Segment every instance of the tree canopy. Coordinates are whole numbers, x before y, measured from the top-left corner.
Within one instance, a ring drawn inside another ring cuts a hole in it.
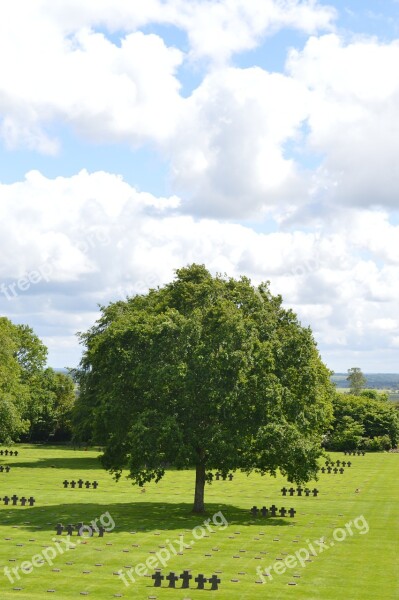
[[[85,348],[79,369],[74,373],[81,389],[75,412],[76,435],[104,445],[103,465],[118,478],[125,469],[133,482],[140,485],[164,476],[166,464],[182,469],[196,467],[194,512],[204,512],[204,486],[213,468],[223,473],[237,469],[275,474],[278,468],[290,481],[305,482],[316,475],[322,437],[331,421],[333,388],[329,371],[321,360],[310,329],[301,326],[295,314],[282,306],[282,298],[271,294],[267,282],[254,289],[247,277],[236,279],[211,275],[204,266],[195,264],[176,271],[175,280],[162,287],[101,308],[101,317],[91,329],[79,336]]]

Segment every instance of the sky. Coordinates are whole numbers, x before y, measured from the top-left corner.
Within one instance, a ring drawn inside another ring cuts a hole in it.
[[[336,373],[357,366],[365,372],[399,372],[399,2],[395,0],[318,1],[278,0],[14,0],[0,3],[0,315],[31,326],[48,347],[50,367],[76,367],[83,352],[76,334],[90,328],[99,316],[99,307],[169,282],[177,268],[194,262],[204,264],[213,273],[250,277],[254,284],[269,280],[273,294],[282,294],[285,306],[294,309],[303,325],[311,327],[323,361]]]

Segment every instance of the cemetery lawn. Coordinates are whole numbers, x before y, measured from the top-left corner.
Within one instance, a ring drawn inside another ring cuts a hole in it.
[[[341,453],[329,453],[332,460],[351,460],[352,466],[342,474],[320,474],[319,480],[307,486],[320,489],[318,497],[283,497],[280,490],[288,482],[283,478],[235,473],[233,481],[218,481],[206,486],[207,515],[201,517],[190,514],[194,490],[194,471],[181,472],[170,469],[160,483],[146,485],[144,493],[123,477],[118,484],[99,466],[97,449],[75,450],[69,447],[21,445],[12,447],[20,452],[17,457],[0,456],[0,464],[12,466],[10,473],[0,472],[1,491],[0,512],[0,598],[32,600],[81,598],[83,593],[97,600],[110,599],[115,597],[145,599],[150,598],[177,600],[189,599],[252,600],[268,598],[286,600],[368,600],[391,600],[399,597],[398,540],[399,454],[378,453],[348,458]],[[180,555],[173,555],[162,570],[164,576],[173,570],[179,575],[185,569],[191,570],[190,589],[168,589],[164,580],[161,588],[154,588],[151,577],[134,575],[136,581],[127,588],[116,572],[144,562],[170,543],[179,551],[178,538],[191,546]],[[75,548],[66,550],[67,533],[56,537],[55,524],[89,523],[108,511],[116,527],[102,537],[78,538],[75,531],[70,541],[79,542]],[[258,583],[257,567],[265,569],[303,549],[308,550],[311,543],[317,552],[304,566],[287,567],[280,576],[273,571],[265,584]],[[47,545],[57,550],[51,567],[47,562],[16,578],[12,584],[4,573],[4,567],[15,568],[44,550]],[[249,511],[253,505],[268,507],[274,505],[297,510],[295,517],[253,518]],[[217,573],[221,583],[218,591],[209,591],[210,583],[205,584],[205,590],[197,590],[193,579],[201,573],[208,578]],[[34,507],[5,506],[2,498],[14,495],[36,498]],[[80,479],[99,482],[99,489],[64,489],[62,481]],[[226,527],[214,525],[212,518],[219,510],[230,525]],[[365,533],[364,520],[358,520],[358,529],[353,524],[351,536],[344,526],[361,516],[366,520],[370,531]],[[211,519],[205,538],[197,527],[202,525],[206,517]],[[313,541],[325,538],[323,552]]]

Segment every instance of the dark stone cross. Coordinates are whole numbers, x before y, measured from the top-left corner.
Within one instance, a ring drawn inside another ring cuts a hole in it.
[[[76,483],[73,479],[70,483],[71,487],[74,488],[76,487]]]
[[[5,450],[4,453],[5,456],[7,456],[9,452],[7,451],[9,450]]]
[[[7,496],[6,495],[3,499],[5,505],[8,505],[10,500],[11,499]]]
[[[282,495],[285,496],[286,496],[288,490],[284,487],[284,488],[281,489]]]
[[[344,460],[342,463],[343,468],[344,467],[346,466],[346,462]]]
[[[7,467],[6,465],[5,470],[7,473],[10,471],[10,467],[8,466]]]
[[[332,468],[331,467],[327,467],[327,470],[328,474],[331,474]]]
[[[295,516],[296,512],[294,508],[290,508],[288,512],[288,513],[292,519]]]
[[[258,515],[259,509],[255,506],[253,506],[250,511],[252,515],[252,516],[256,517]]]
[[[28,500],[30,506],[33,506],[35,502],[35,499],[31,496]]]
[[[223,474],[222,477],[223,480],[226,480],[227,476],[226,474]]]
[[[264,505],[261,510],[262,517],[267,517],[268,515],[268,510]]]
[[[151,577],[154,581],[154,587],[161,587],[161,583],[163,579],[164,581],[164,576],[162,575],[160,571],[156,571]]]
[[[220,479],[220,473],[216,473],[216,480],[219,481]]]
[[[287,513],[287,509],[286,511],[285,507],[281,507],[279,513],[280,511],[280,516],[285,517]]]
[[[3,466],[0,466],[0,472],[3,472],[4,468]]]
[[[293,496],[295,492],[295,490],[292,486],[288,491],[289,491],[290,496]]]
[[[14,451],[14,456],[18,456],[18,451]]]
[[[90,488],[91,484],[89,481],[86,481],[85,484],[86,489]]]
[[[104,537],[105,528],[101,526],[101,527],[98,528],[98,531],[99,537]]]
[[[233,474],[229,474],[228,477],[231,482],[233,478]]]
[[[169,575],[168,575],[164,578],[169,581],[169,583],[168,587],[171,588],[175,588],[176,586],[176,581],[178,581],[179,577],[174,572],[170,572]]]
[[[302,496],[303,488],[299,487],[297,489],[297,494],[298,496]]]
[[[62,535],[63,529],[64,531],[64,527],[60,522],[58,525],[57,523],[55,530],[56,528],[56,535]]]
[[[305,491],[305,495],[308,497],[310,494],[310,489],[307,488],[303,491]]]
[[[3,455],[4,453],[4,451],[2,450],[0,450],[0,455]]]
[[[9,454],[11,456],[13,456],[13,451],[10,451]]]
[[[194,581],[198,584],[197,587],[197,589],[204,589],[204,585],[207,581],[207,577],[206,579],[203,574],[199,574],[195,579]]]
[[[318,489],[314,488],[312,491],[314,497],[317,497],[318,491],[319,493]]]
[[[182,579],[182,588],[185,589],[189,588],[189,584],[191,579],[192,579],[192,576],[187,569],[180,575],[180,579]]]
[[[365,451],[362,451],[362,456],[365,456]]]
[[[92,487],[95,489],[97,488],[99,484],[97,483],[99,482],[95,481],[92,483]]]
[[[333,470],[334,474],[337,474],[338,470],[337,466],[336,468],[335,466]]]
[[[344,473],[344,469],[345,468],[341,467],[339,469],[340,474],[343,474]]]
[[[74,525],[70,524],[69,523],[66,527],[66,531],[69,536],[73,535],[74,527]]]
[[[212,584],[210,589],[213,590],[218,590],[218,584],[222,583],[221,582],[221,581],[217,576],[215,573],[211,578],[208,579],[208,582]]]
[[[326,470],[325,467],[322,467],[321,470],[323,474],[327,471]]]
[[[339,460],[337,460],[336,463],[337,466],[339,467],[341,463],[341,461]]]
[[[77,483],[78,483],[78,487],[81,489],[83,487],[84,481],[81,479],[79,479]]]
[[[348,468],[349,467],[351,467],[351,463],[352,464],[349,460],[347,463]]]
[[[325,462],[326,467],[327,465],[328,467],[330,463],[327,459]]]
[[[65,480],[64,480],[63,484],[64,488],[67,488],[69,484],[69,481]]]
[[[275,517],[278,510],[278,508],[274,505],[272,505],[269,510],[270,510],[270,513],[272,517]]]
[[[18,498],[15,494],[11,497],[12,503],[13,505],[17,505]]]
[[[84,523],[83,522],[79,522],[76,527],[77,531],[77,535],[80,536],[81,536],[81,530],[84,526]]]
[[[26,497],[21,497],[20,500],[22,506],[25,506],[27,501]]]

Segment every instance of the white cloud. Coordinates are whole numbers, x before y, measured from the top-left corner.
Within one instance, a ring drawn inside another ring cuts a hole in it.
[[[330,30],[336,16],[335,9],[313,0],[189,0],[136,0],[130,3],[123,0],[87,0],[83,3],[78,0],[70,0],[56,3],[51,0],[42,0],[40,9],[44,14],[49,15],[68,33],[84,27],[103,26],[112,31],[131,31],[151,23],[172,25],[186,32],[189,40],[191,55],[195,58],[205,57],[218,63],[228,60],[233,53],[254,48],[264,36],[286,27],[303,31],[310,34],[322,29]]]
[[[258,211],[282,201],[301,202],[307,194],[295,164],[291,159],[285,157],[284,144],[300,136],[300,126],[307,117],[308,93],[302,85],[280,74],[270,74],[259,68],[243,69],[228,68],[214,71],[209,75],[186,102],[180,129],[177,134],[171,152],[173,180],[179,191],[190,200],[188,209],[205,214],[219,214],[229,216],[244,216]]]
[[[124,0],[87,0],[83,3],[72,0],[55,2],[47,0],[17,0],[0,6],[0,54],[8,59],[0,63],[0,134],[9,148],[23,146],[49,154],[57,153],[59,142],[52,132],[53,123],[66,123],[78,133],[96,141],[125,141],[133,145],[149,142],[175,144],[174,133],[183,109],[183,100],[179,94],[180,83],[176,74],[184,58],[181,50],[166,46],[161,36],[141,33],[137,28],[151,24],[166,24],[186,31],[190,44],[190,56],[194,58],[206,57],[221,65],[232,53],[255,47],[269,33],[286,26],[312,32],[322,28],[329,28],[334,15],[332,10],[313,1],[281,0],[201,0],[190,2],[179,0],[147,0],[128,3]],[[98,26],[109,32],[117,31],[121,34],[120,45],[95,30]],[[271,148],[268,154],[280,152]]]
[[[282,294],[285,304],[296,310],[304,325],[311,324],[326,361],[340,347],[368,351],[394,347],[398,336],[399,264],[381,264],[380,245],[370,246],[364,224],[375,222],[382,238],[393,239],[397,228],[389,222],[385,214],[375,211],[352,211],[348,226],[351,236],[335,222],[327,223],[322,231],[277,231],[267,234],[257,233],[249,227],[179,214],[179,198],[157,198],[147,193],[138,192],[119,177],[104,172],[90,173],[83,171],[72,177],[49,179],[35,171],[27,174],[25,181],[0,186],[0,242],[2,257],[0,277],[0,307],[3,313],[20,322],[27,322],[50,342],[53,361],[65,351],[65,360],[61,364],[73,364],[78,353],[77,341],[73,342],[75,331],[89,328],[96,316],[98,303],[106,303],[172,280],[174,269],[192,262],[204,263],[214,272],[226,272],[231,276],[248,275],[255,282],[270,279],[273,292]],[[44,276],[21,290],[18,281],[43,268]],[[368,258],[360,257],[367,247]]]
[[[325,200],[359,206],[398,206],[399,172],[396,166],[396,157],[399,151],[399,133],[396,124],[399,120],[399,40],[384,44],[375,39],[356,40],[346,44],[335,33],[319,38],[310,38],[303,51],[292,50],[287,63],[288,72],[294,79],[307,87],[313,96],[308,120],[310,132],[308,140],[308,149],[323,156],[322,164],[315,176],[315,193]]]

